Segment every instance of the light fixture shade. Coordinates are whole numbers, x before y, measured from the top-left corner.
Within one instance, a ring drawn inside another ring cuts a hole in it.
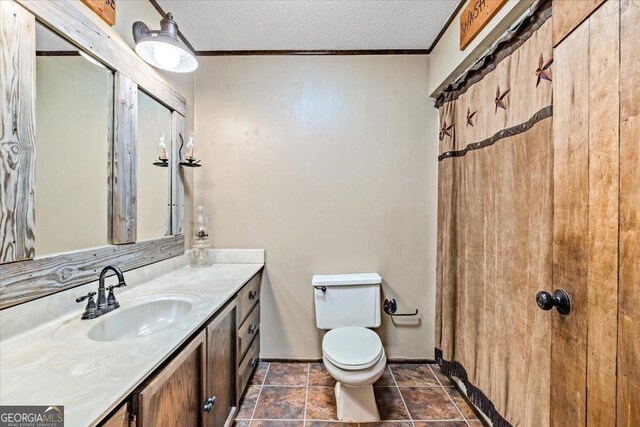
[[[151,30],[142,22],[138,21],[133,24],[133,36],[136,43],[135,51],[144,61],[157,68],[172,72],[183,73],[193,72],[197,69],[198,65],[197,61],[193,53],[182,43],[177,38],[178,27],[171,14],[167,14],[167,17],[161,20],[161,30]]]

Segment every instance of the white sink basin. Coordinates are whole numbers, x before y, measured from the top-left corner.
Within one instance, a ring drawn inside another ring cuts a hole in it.
[[[117,309],[101,318],[96,319],[97,323],[88,330],[88,337],[95,341],[118,341],[129,340],[149,335],[161,330],[180,320],[194,308],[190,302],[182,299],[166,298],[141,303],[127,307]]]

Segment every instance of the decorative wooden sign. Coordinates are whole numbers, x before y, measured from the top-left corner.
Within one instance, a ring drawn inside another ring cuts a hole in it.
[[[460,15],[460,50],[463,50],[477,35],[508,0],[471,0]]]
[[[86,5],[101,18],[110,25],[112,26],[115,24],[116,16],[116,0],[81,0]]]

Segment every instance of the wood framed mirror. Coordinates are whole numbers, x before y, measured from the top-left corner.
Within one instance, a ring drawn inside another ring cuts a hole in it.
[[[133,50],[117,42],[69,2],[26,0],[0,1],[0,48],[2,57],[0,87],[6,98],[3,102],[0,140],[0,310],[94,281],[104,265],[115,264],[125,271],[184,254],[183,216],[184,200],[183,180],[179,164],[179,140],[184,131],[186,100],[151,67],[139,58]],[[168,153],[167,167],[163,170],[150,169],[157,139],[163,132]],[[164,208],[166,215],[148,228],[139,226],[139,214]],[[73,61],[53,61],[54,54],[45,59],[47,49]],[[56,49],[43,45],[47,38],[62,47]],[[91,179],[83,177],[92,171]]]

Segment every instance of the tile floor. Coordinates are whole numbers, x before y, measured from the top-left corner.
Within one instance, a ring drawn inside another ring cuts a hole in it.
[[[334,389],[335,381],[326,371],[322,363],[271,363],[261,362],[255,372],[240,404],[234,426],[241,427],[357,427],[357,424],[341,423],[337,421]],[[360,424],[364,427],[453,427],[482,426],[476,415],[447,377],[443,375],[436,364],[389,364],[383,375],[373,386],[382,422]]]

